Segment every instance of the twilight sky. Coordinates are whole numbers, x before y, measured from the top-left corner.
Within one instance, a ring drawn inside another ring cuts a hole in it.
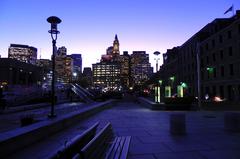
[[[240,9],[240,0],[145,0],[0,0],[0,53],[2,57],[7,57],[8,48],[10,43],[31,45],[38,48],[38,57],[46,58],[50,59],[52,53],[51,38],[47,31],[51,28],[46,19],[50,16],[55,15],[62,19],[62,23],[59,26],[60,34],[57,43],[57,47],[64,46],[68,49],[68,54],[77,53],[81,53],[83,58],[83,66],[85,67],[97,62],[106,51],[106,48],[112,45],[115,34],[118,34],[121,54],[124,50],[130,53],[134,50],[146,50],[150,55],[150,62],[155,66],[153,51],[159,51],[164,54],[167,49],[183,44],[188,39],[208,23],[212,21],[216,18],[222,18],[231,17],[233,13],[223,14],[233,3],[235,10]]]

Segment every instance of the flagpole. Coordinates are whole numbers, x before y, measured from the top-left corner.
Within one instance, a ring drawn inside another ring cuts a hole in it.
[[[226,14],[231,11],[232,11],[233,17],[234,15],[234,5],[232,3],[232,6],[223,13]]]

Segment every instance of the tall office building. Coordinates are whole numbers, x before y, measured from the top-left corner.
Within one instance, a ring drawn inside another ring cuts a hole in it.
[[[92,86],[92,80],[93,76],[92,75],[92,71],[91,67],[84,67],[82,77],[84,79],[87,81],[87,85],[90,86]]]
[[[73,60],[70,55],[67,55],[65,59],[65,66],[64,70],[65,74],[64,77],[65,79],[64,80],[69,83],[70,82],[74,81],[72,80],[77,80],[77,75],[75,78],[75,73],[73,73]]]
[[[65,72],[65,62],[67,55],[66,56],[67,52],[67,49],[65,47],[61,47],[57,50],[57,54],[55,56],[55,65],[56,77],[57,81],[62,82],[68,82],[66,81],[64,76],[66,75]]]
[[[91,78],[92,76],[92,72],[91,67],[84,67],[83,72],[83,76]]]
[[[56,56],[66,56],[67,54],[67,48],[65,46],[61,46],[63,47],[58,48]]]
[[[43,72],[43,82],[51,82],[52,76],[51,72],[52,70],[52,61],[48,59],[37,59],[36,65],[42,68]]]
[[[8,50],[8,58],[16,59],[23,62],[28,63],[35,65],[36,64],[37,56],[37,48],[31,46],[25,45],[15,44],[11,44]]]
[[[113,46],[108,47],[106,51],[106,55],[102,55],[102,57],[101,62],[93,65],[93,83],[95,86],[100,84],[104,87],[115,87],[115,86],[127,89],[131,86],[134,86],[141,85],[146,81],[149,79],[153,72],[153,68],[151,66],[149,62],[149,55],[144,51],[134,51],[132,55],[129,55],[127,51],[124,51],[122,56],[120,53],[119,48],[120,44],[117,35],[115,35],[115,40],[114,38]]]
[[[93,71],[93,84],[95,87],[99,87],[104,88],[107,90],[113,90],[120,87],[120,66],[117,62],[113,62],[109,61],[110,62],[100,62],[92,65]]]
[[[82,71],[82,58],[81,54],[71,54],[70,57],[72,58],[73,64],[73,70],[72,71],[75,76],[79,77],[81,75]]]
[[[124,50],[123,55],[120,55],[121,73],[121,84],[125,89],[129,88],[130,84],[131,72],[131,62],[130,64],[131,58],[127,51],[125,51]]]
[[[95,87],[99,87],[104,88],[107,90],[113,90],[119,88],[121,85],[121,64],[120,62],[121,58],[119,48],[119,43],[117,35],[115,35],[115,40],[114,38],[113,46],[108,47],[105,55],[102,55],[101,62],[97,63],[92,65],[93,75],[93,84]]]
[[[63,46],[64,47],[60,47],[57,51],[57,53],[55,57],[55,64],[56,78],[58,82],[67,83],[71,82],[72,80],[72,74],[73,66],[73,62],[71,57],[67,55],[67,48]]]
[[[149,79],[153,72],[153,68],[152,68],[150,63],[149,62],[149,55],[144,51],[133,51],[133,54],[131,56],[131,63],[130,61],[131,67],[131,86],[140,85],[141,85]]]

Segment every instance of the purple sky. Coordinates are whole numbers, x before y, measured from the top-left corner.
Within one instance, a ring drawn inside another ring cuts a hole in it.
[[[112,44],[115,34],[117,34],[120,42],[120,51],[129,51],[130,53],[134,50],[146,50],[150,55],[150,61],[155,67],[153,52],[156,51],[163,53],[168,49],[182,44],[194,34],[207,24],[216,18],[224,18],[232,16],[232,12],[225,15],[223,14],[233,3],[235,10],[240,9],[240,0],[201,0],[197,1],[193,0],[0,0],[0,53],[2,57],[7,57],[8,48],[11,43],[31,45],[38,48],[38,56],[49,59],[51,55],[51,38],[47,31],[50,29],[50,25],[46,22],[47,17],[54,15],[62,19],[62,23],[59,26],[60,34],[57,43],[57,47],[64,46],[68,48],[68,54],[75,53],[81,53],[83,57],[83,66],[85,67],[97,62],[101,58],[101,54],[105,54],[106,48]]]

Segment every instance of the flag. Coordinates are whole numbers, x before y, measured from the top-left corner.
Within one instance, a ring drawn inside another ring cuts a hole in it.
[[[231,11],[233,11],[233,4],[231,7],[224,12],[224,14],[226,14]]]

